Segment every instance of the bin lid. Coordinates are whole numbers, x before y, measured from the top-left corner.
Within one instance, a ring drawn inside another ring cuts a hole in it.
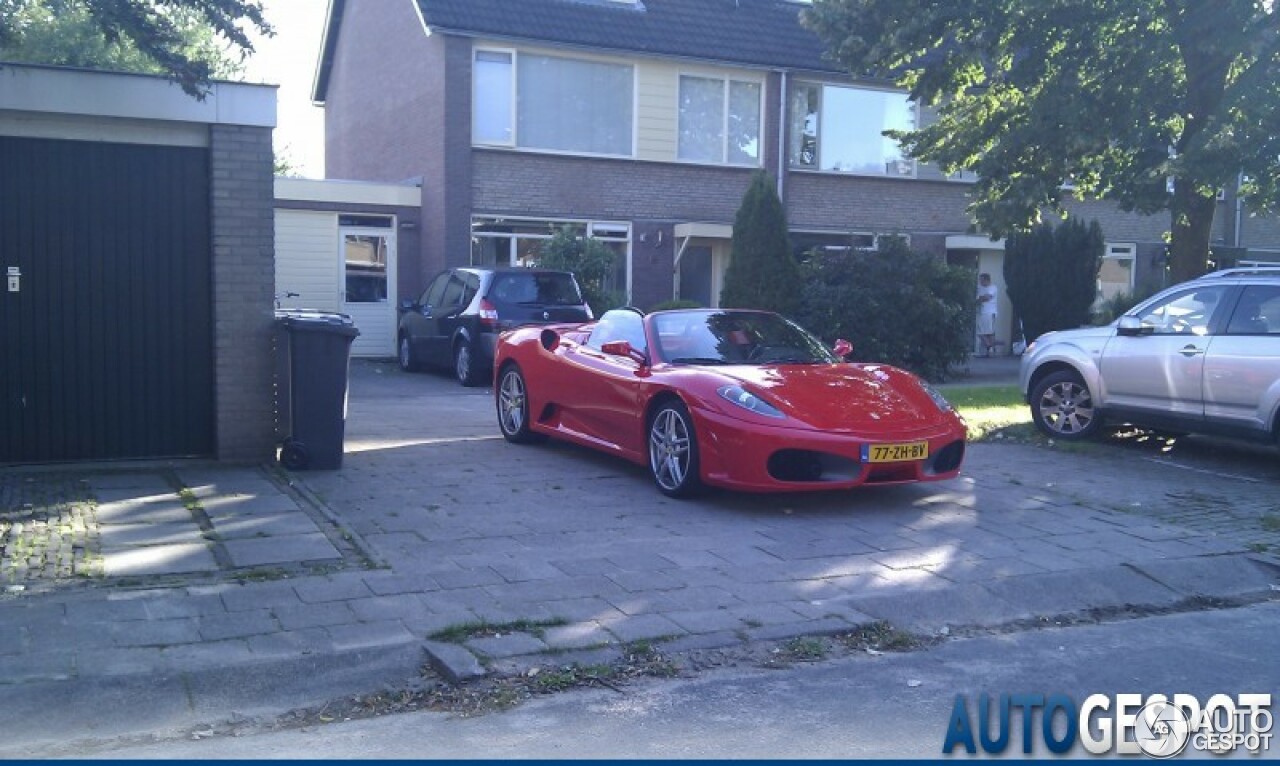
[[[345,314],[309,309],[276,309],[275,314],[275,322],[291,331],[324,332],[355,337],[360,334],[351,317]]]

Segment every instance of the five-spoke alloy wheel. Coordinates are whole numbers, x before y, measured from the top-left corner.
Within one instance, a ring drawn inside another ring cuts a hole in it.
[[[700,489],[698,448],[693,423],[686,407],[680,402],[672,401],[664,404],[655,412],[650,422],[648,441],[649,461],[652,476],[660,491],[671,497],[688,497]]]
[[[504,438],[515,443],[528,443],[537,440],[538,435],[531,431],[529,423],[529,406],[525,381],[519,367],[514,364],[509,364],[503,369],[495,396],[499,425]]]

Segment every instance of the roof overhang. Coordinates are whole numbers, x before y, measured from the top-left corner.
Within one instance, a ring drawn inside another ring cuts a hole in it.
[[[732,225],[706,222],[689,222],[675,225],[673,233],[677,239],[697,237],[719,239],[732,239]]]
[[[1005,239],[994,240],[982,235],[948,235],[945,241],[946,249],[951,250],[965,249],[970,250],[984,250],[1005,251]]]

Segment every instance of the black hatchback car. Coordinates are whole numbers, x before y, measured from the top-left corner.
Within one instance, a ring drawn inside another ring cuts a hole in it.
[[[416,301],[402,301],[398,324],[398,355],[401,368],[408,371],[428,366],[453,370],[459,382],[465,386],[477,385],[491,377],[497,337],[500,332],[523,325],[582,322],[590,320],[592,315],[573,274],[569,272],[527,268],[498,269],[459,267],[440,272]]]

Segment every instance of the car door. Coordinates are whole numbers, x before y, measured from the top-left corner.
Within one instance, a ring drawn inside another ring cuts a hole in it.
[[[1274,409],[1280,394],[1280,285],[1248,285],[1243,288],[1223,332],[1216,337],[1205,358],[1205,415],[1207,419],[1230,426],[1265,431],[1271,429]]]
[[[463,298],[466,291],[466,284],[463,275],[456,271],[451,271],[437,305],[433,307],[429,323],[427,356],[431,363],[438,366],[451,366],[453,360],[452,339],[459,322],[459,316],[464,307]]]
[[[429,340],[432,330],[433,306],[438,304],[448,282],[450,273],[446,271],[436,275],[423,292],[417,301],[404,307],[400,320],[401,330],[409,339],[414,356],[419,359],[427,359]]]
[[[1193,287],[1170,294],[1163,299],[1142,309],[1138,316],[1144,329],[1137,335],[1116,334],[1105,346],[1100,364],[1104,404],[1107,408],[1146,411],[1196,421],[1204,416],[1204,369],[1206,354],[1214,340],[1215,331],[1221,323],[1228,287],[1223,285]]]
[[[636,359],[602,352],[602,344],[612,340],[627,340],[635,350],[644,352],[646,348],[642,317],[634,311],[624,309],[606,312],[596,326],[586,343],[567,349],[563,359],[568,368],[567,378],[573,383],[572,401],[573,419],[587,435],[612,449],[632,455],[643,454],[645,436],[641,416],[642,366]]]

